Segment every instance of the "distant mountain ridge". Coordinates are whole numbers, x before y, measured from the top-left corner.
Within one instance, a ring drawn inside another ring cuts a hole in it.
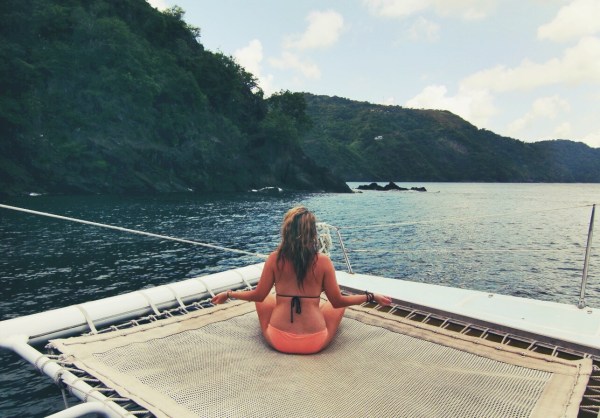
[[[434,181],[471,182],[600,182],[600,149],[590,147],[582,143],[566,140],[558,140],[527,143],[511,138],[503,137],[485,129],[479,129],[449,111],[408,109],[397,106],[385,106],[341,98],[304,93],[307,106],[307,113],[312,120],[312,129],[303,136],[303,150],[319,164],[327,167],[347,181]]]

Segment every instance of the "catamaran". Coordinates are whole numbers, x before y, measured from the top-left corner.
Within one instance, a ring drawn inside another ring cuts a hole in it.
[[[528,417],[600,417],[600,310],[587,306],[585,296],[595,205],[592,210],[578,306],[355,273],[337,227],[320,223],[321,250],[327,254],[337,240],[347,268],[336,272],[342,290],[349,294],[363,293],[365,289],[393,297],[390,308],[369,304],[348,308],[337,338],[326,350],[312,356],[286,355],[273,351],[262,338],[253,304],[236,300],[216,307],[209,301],[214,294],[227,289],[253,288],[258,281],[264,264],[260,263],[0,322],[0,346],[13,351],[54,381],[63,392],[69,392],[82,401],[50,417],[78,417],[92,412],[106,417],[269,416],[429,416]],[[199,245],[225,251],[244,251],[2,205],[3,208]]]

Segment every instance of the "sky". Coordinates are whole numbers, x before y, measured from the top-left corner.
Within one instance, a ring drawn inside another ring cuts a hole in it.
[[[160,10],[177,5],[185,10],[184,21],[201,29],[200,42],[209,50],[231,56],[256,77],[266,96],[282,90],[343,97],[353,100],[418,109],[442,109],[451,111],[478,127],[527,142],[554,139],[569,139],[600,148],[600,0],[226,0],[146,0]]]

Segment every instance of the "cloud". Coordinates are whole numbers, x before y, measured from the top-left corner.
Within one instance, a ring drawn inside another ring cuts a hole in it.
[[[518,137],[527,129],[540,120],[553,120],[564,113],[568,113],[571,109],[570,103],[556,95],[536,99],[533,103],[530,110],[523,116],[510,123],[507,130],[508,136]],[[564,123],[555,128],[554,134],[564,138],[571,133],[571,125]]]
[[[429,85],[417,95],[406,102],[405,106],[412,108],[417,108],[438,109],[447,110],[458,115],[472,123],[479,126],[485,126],[496,111],[492,98],[488,91],[483,89],[479,90],[471,90],[461,89],[456,96],[448,96],[448,92],[446,86],[440,85]]]
[[[269,59],[269,63],[274,67],[280,69],[291,69],[299,71],[307,78],[318,79],[321,74],[319,68],[313,63],[302,61],[299,56],[288,51],[284,51],[280,58],[273,58]]]
[[[437,13],[443,16],[456,16],[466,20],[477,20],[484,19],[494,11],[496,4],[496,0],[434,0],[434,8]]]
[[[386,105],[390,105],[390,106],[395,104],[395,98],[393,97],[388,97],[384,99],[380,104]]]
[[[267,96],[275,91],[272,85],[273,75],[270,74],[265,76],[262,73],[263,49],[262,44],[258,39],[253,39],[247,46],[237,50],[233,54],[233,55],[237,63],[243,67],[257,78],[259,85]]]
[[[422,17],[419,17],[408,30],[408,35],[410,39],[415,40],[425,40],[431,42],[437,41],[439,39],[439,35],[440,29],[439,25]]]
[[[575,0],[561,8],[555,18],[550,22],[538,28],[537,35],[539,39],[546,39],[558,42],[564,42],[595,34],[600,32],[600,1],[596,0]]]
[[[284,41],[283,46],[283,51],[279,58],[271,58],[268,60],[269,64],[278,69],[299,71],[305,78],[316,79],[321,77],[321,72],[319,68],[316,64],[301,56],[299,52],[314,49],[320,49],[330,47],[338,41],[344,27],[344,19],[340,14],[332,10],[326,11],[313,11],[307,15],[308,26],[302,34],[288,36]]]
[[[364,3],[372,14],[377,16],[393,18],[403,18],[423,11],[432,5],[430,0],[363,0],[363,5]]]
[[[594,132],[591,132],[584,136],[582,140],[590,146],[596,148],[600,148],[600,129]]]
[[[554,138],[561,139],[571,138],[573,134],[572,129],[571,123],[569,122],[564,122],[555,127],[553,133]]]
[[[166,0],[146,0],[151,6],[161,11],[166,9],[170,7]]]
[[[518,66],[514,68],[508,68],[500,66],[478,72],[464,79],[460,85],[470,89],[477,89],[488,88],[493,91],[500,92],[519,90],[527,90],[548,85],[565,83],[569,84],[592,83],[600,83],[600,39],[595,37],[585,37],[579,41],[577,45],[566,50],[561,58],[554,58],[542,63],[536,63],[526,59]]]
[[[315,11],[311,12],[307,18],[309,25],[303,34],[290,36],[284,43],[284,48],[289,49],[296,49],[301,50],[323,48],[329,47],[337,42],[344,26],[344,19],[339,13],[331,10],[323,12]]]
[[[486,17],[494,10],[497,0],[363,0],[363,4],[369,9],[370,13],[376,16],[391,18],[405,18],[423,12],[431,11],[441,16],[458,17],[467,20],[471,20],[482,19]]]

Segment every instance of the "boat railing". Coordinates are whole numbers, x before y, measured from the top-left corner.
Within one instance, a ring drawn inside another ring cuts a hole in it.
[[[325,223],[318,223],[317,226],[319,237],[319,242],[320,252],[330,255],[332,248],[332,244],[333,240],[331,236],[331,231],[334,231],[337,237],[341,251],[348,273],[354,274],[349,255],[351,251],[346,248],[342,236],[340,227]],[[593,204],[591,214],[588,231],[584,262],[580,290],[580,294],[577,306],[580,310],[586,308],[588,305],[585,297],[586,293],[589,263],[591,252],[594,224],[595,204]],[[398,225],[405,225],[409,223],[382,224],[347,227],[344,229],[357,228],[365,228],[384,227]],[[378,251],[373,249],[364,249],[360,250],[353,250],[354,252],[361,251],[367,252],[372,251]],[[383,252],[389,252],[387,249]]]
[[[580,297],[577,305],[579,309],[584,309],[587,305],[585,298],[586,289],[589,263],[590,254],[592,242],[594,222],[595,203],[592,208],[591,216],[587,240],[586,248],[582,278],[580,294]]]

